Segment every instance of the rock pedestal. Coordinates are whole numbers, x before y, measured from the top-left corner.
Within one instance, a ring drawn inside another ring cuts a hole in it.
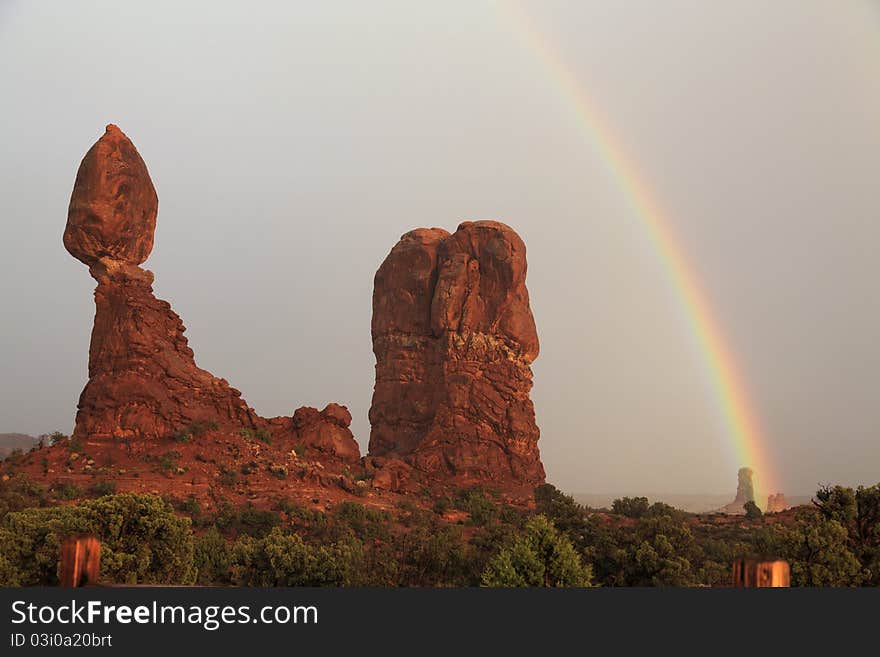
[[[96,312],[89,354],[89,379],[79,399],[74,436],[81,438],[163,438],[198,422],[232,431],[265,429],[346,462],[358,461],[359,449],[348,427],[352,418],[345,407],[330,403],[323,412],[303,407],[291,417],[269,420],[259,417],[227,382],[198,367],[184,335],[185,325],[167,302],[157,299],[152,292],[153,273],[139,267],[152,251],[158,204],[157,196],[145,164],[130,139],[117,127],[109,124],[104,135],[88,151],[79,168],[70,203],[63,244],[72,255],[87,265],[98,284],[95,293]]]

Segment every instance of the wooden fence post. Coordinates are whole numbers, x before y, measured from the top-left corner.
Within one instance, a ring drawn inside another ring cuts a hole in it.
[[[68,537],[62,545],[61,550],[60,568],[59,577],[61,586],[68,587],[77,587],[97,584],[100,572],[100,559],[101,545],[97,538],[93,536]]]
[[[790,587],[790,568],[788,562],[783,560],[775,560],[761,561],[750,559],[741,559],[733,562],[733,587]]]

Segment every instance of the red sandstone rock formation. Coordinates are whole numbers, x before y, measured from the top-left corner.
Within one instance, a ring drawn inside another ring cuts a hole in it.
[[[63,244],[73,256],[87,264],[98,285],[95,291],[96,313],[89,355],[89,380],[79,400],[74,436],[96,438],[163,437],[192,422],[209,420],[254,427],[255,415],[228,383],[197,367],[184,334],[185,327],[167,303],[152,296],[152,273],[137,266],[148,258],[152,247],[158,205],[157,196],[144,163],[131,141],[115,125],[108,125],[105,133],[84,157],[76,177]]]
[[[351,463],[359,458],[358,447],[348,427],[351,417],[346,408],[332,403],[321,412],[303,407],[291,418],[262,419],[244,402],[240,393],[223,380],[198,367],[184,335],[185,327],[167,302],[156,299],[152,291],[153,274],[139,267],[152,250],[158,202],[147,168],[131,141],[112,124],[82,160],[74,186],[64,238],[65,247],[73,256],[87,264],[98,285],[95,291],[96,313],[89,355],[89,380],[79,399],[74,435],[83,438],[162,438],[196,422],[216,423],[219,427],[261,429],[272,428],[274,433]]]
[[[754,474],[752,469],[747,467],[739,468],[738,475],[738,484],[735,499],[730,503],[721,508],[720,512],[734,515],[745,514],[744,506],[747,501],[755,501],[755,496],[753,478]]]
[[[771,513],[781,512],[787,509],[791,506],[787,501],[784,494],[780,492],[781,493],[771,494],[768,497],[766,512]]]
[[[302,407],[296,410],[292,418],[288,417],[274,418],[268,422],[281,430],[272,433],[289,436],[294,442],[312,450],[349,462],[354,462],[360,459],[359,448],[349,428],[352,418],[347,408],[335,403],[330,403],[320,412],[312,407]]]
[[[539,432],[529,394],[532,384],[531,362],[538,356],[539,345],[526,287],[526,250],[521,238],[509,227],[496,221],[463,222],[454,234],[436,228],[414,230],[404,235],[381,265],[374,281],[372,333],[376,365],[376,381],[370,415],[371,424],[370,457],[401,457],[418,470],[443,477],[454,476],[475,480],[535,484],[545,480],[537,445]],[[394,479],[404,470],[398,467]]]

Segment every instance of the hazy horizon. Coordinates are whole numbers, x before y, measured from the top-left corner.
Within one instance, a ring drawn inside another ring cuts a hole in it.
[[[463,220],[496,219],[515,227],[528,247],[528,286],[541,343],[533,393],[548,481],[577,493],[667,491],[678,494],[733,493],[738,462],[704,363],[665,269],[624,194],[543,63],[525,43],[500,2],[212,3],[206,7],[173,3],[58,2],[47,5],[12,1],[0,4],[0,82],[4,91],[0,207],[5,230],[0,267],[0,304],[4,310],[0,432],[70,432],[86,374],[95,282],[60,243],[79,160],[112,121],[130,136],[146,162],[160,198],[156,240],[146,267],[156,274],[154,289],[183,319],[198,365],[227,380],[263,416],[290,415],[301,405],[347,404],[362,453],[366,451],[373,380],[370,321],[373,274],[401,234],[419,226],[454,228]],[[880,132],[880,11],[876,2],[788,2],[771,3],[520,2],[600,109],[624,149],[644,175],[701,284],[743,377],[781,492],[806,496],[822,483],[877,484],[880,461],[880,300],[878,281]]]

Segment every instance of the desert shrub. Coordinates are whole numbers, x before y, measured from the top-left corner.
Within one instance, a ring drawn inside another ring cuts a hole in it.
[[[280,524],[281,520],[277,513],[271,511],[267,511],[250,508],[246,508],[240,511],[235,529],[241,533],[256,537],[263,537],[270,533],[272,529]]]
[[[535,488],[534,494],[536,505],[536,511],[549,519],[558,530],[567,534],[579,532],[583,528],[585,521],[585,509],[570,496],[563,493],[551,484],[542,484]]]
[[[194,565],[197,571],[196,582],[201,585],[207,585],[230,584],[230,570],[232,563],[232,545],[227,539],[223,537],[215,527],[211,527],[204,533],[194,538]]]
[[[469,552],[459,527],[439,524],[432,521],[418,525],[399,537],[394,548],[398,556],[399,584],[405,586],[461,586],[473,584],[469,578],[470,571],[468,564]]]
[[[6,480],[0,479],[0,521],[9,512],[16,511],[35,506],[43,506],[46,502],[46,492],[43,487],[33,482],[23,473],[18,473]]]
[[[323,537],[327,535],[328,521],[327,514],[320,510],[306,507],[293,503],[286,499],[278,500],[275,508],[286,513],[291,524],[300,534],[304,535],[308,534],[315,537]]]
[[[797,512],[795,524],[789,527],[775,525],[762,533],[760,544],[762,551],[790,561],[792,586],[857,586],[865,582],[870,573],[861,563],[850,547],[847,528],[837,520],[826,517],[814,509],[805,509]]]
[[[7,465],[16,465],[23,459],[24,453],[21,448],[14,448],[5,458],[0,460],[5,460]]]
[[[68,436],[59,431],[53,431],[49,436],[50,441],[50,445],[57,445],[68,439]]]
[[[216,421],[195,421],[175,432],[171,437],[175,442],[184,443],[191,442],[193,438],[199,437],[210,430],[216,430],[219,426]]]
[[[847,530],[847,544],[849,549],[859,560],[865,570],[865,585],[880,586],[880,483],[872,486],[860,486],[856,489],[841,486],[823,487],[817,492],[814,503],[821,515],[828,520],[835,520]]]
[[[488,497],[481,487],[476,486],[459,490],[454,501],[455,507],[460,510],[466,511],[469,515],[468,523],[479,526],[484,525],[491,520],[497,515],[498,511],[496,504]]]
[[[334,507],[332,518],[338,526],[340,536],[347,534],[363,539],[387,539],[389,535],[389,516],[381,511],[366,507],[362,504],[346,500]]]
[[[90,488],[90,492],[94,495],[98,496],[111,495],[116,492],[116,486],[115,482],[104,480],[94,483]]]
[[[261,538],[265,536],[275,527],[281,524],[281,519],[277,512],[249,507],[238,509],[225,500],[219,506],[218,511],[212,516],[205,516],[199,519],[199,526],[215,527],[223,533],[235,535],[248,535]]]
[[[624,497],[616,499],[612,502],[612,512],[621,515],[632,518],[640,518],[648,513],[649,503],[647,497]]]
[[[29,586],[58,584],[58,563],[61,543],[66,536],[80,534],[95,534],[102,542],[101,575],[104,582],[135,584],[192,584],[195,578],[193,559],[193,542],[189,519],[176,517],[170,505],[157,496],[122,494],[85,501],[75,505],[41,509],[29,509],[8,514],[0,524],[0,552],[8,564],[0,568],[6,572],[7,581]]]
[[[238,481],[239,477],[237,472],[230,468],[222,467],[220,471],[219,483],[224,486],[231,487],[235,485]]]
[[[755,520],[761,518],[763,514],[762,514],[761,510],[753,500],[748,500],[744,505],[745,515],[746,519]]]
[[[271,436],[270,432],[264,429],[259,429],[261,430],[256,431],[255,436],[257,439],[267,444],[271,444]]]
[[[169,451],[160,456],[157,462],[158,470],[164,473],[171,473],[177,470],[177,460],[182,455],[176,451]]]
[[[238,539],[233,546],[232,554],[231,579],[238,586],[349,586],[357,583],[363,559],[362,547],[359,541],[352,539],[324,545],[309,545],[297,534],[286,534],[279,528],[275,528],[267,536],[260,538],[245,536]]]
[[[179,510],[183,511],[193,517],[200,515],[202,510],[201,505],[197,499],[192,494],[188,498],[180,502],[178,506]]]
[[[443,515],[449,511],[452,507],[452,501],[447,497],[443,496],[436,499],[432,507],[434,513],[439,515]]]
[[[81,489],[72,483],[65,483],[61,484],[56,484],[50,491],[55,498],[61,500],[70,500],[82,497],[83,494]]]
[[[536,515],[527,522],[523,532],[504,548],[490,561],[482,575],[481,582],[484,586],[505,587],[560,587],[564,586],[583,587],[591,586],[592,572],[591,566],[582,564],[580,557],[567,537],[559,532],[544,515]]]

